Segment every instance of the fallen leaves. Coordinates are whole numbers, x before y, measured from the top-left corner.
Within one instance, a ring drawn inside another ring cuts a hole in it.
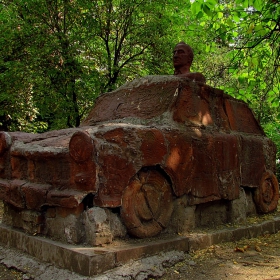
[[[261,252],[263,250],[257,245],[255,245],[255,249],[257,252]]]
[[[242,247],[235,247],[235,250],[233,251],[238,252],[242,252],[243,253],[249,249],[251,247],[248,245],[246,245]]]
[[[242,279],[256,279],[280,279],[280,231],[274,234],[264,234],[256,238],[246,239],[245,238],[235,242],[229,242],[217,244],[204,249],[192,252],[187,259],[183,261],[178,265],[174,266],[166,276],[161,279],[167,280],[171,279],[175,280],[184,279],[225,279],[225,277],[229,277],[231,279],[241,279],[240,275],[244,276]]]
[[[242,247],[240,247],[236,246],[234,250],[236,252],[240,252],[244,253],[246,251],[250,248],[250,245],[246,245]],[[262,250],[259,245],[255,244],[254,249],[256,250],[254,251],[261,252]]]

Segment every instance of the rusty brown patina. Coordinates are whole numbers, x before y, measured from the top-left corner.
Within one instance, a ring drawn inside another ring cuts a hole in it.
[[[266,137],[260,125],[247,104],[205,84],[193,82],[178,75],[173,76],[149,76],[132,82],[112,92],[100,96],[88,116],[79,128],[66,129],[39,134],[32,134],[16,132],[0,132],[0,198],[19,212],[26,209],[40,213],[42,229],[38,233],[44,233],[46,215],[51,216],[51,209],[57,208],[66,214],[80,215],[88,207],[119,208],[122,221],[130,234],[142,238],[156,235],[166,228],[172,215],[174,199],[185,196],[189,206],[221,200],[229,202],[238,198],[241,186],[251,190],[254,195],[254,200],[260,212],[267,213],[276,210],[279,197],[279,189],[277,180],[274,174],[276,149],[274,143]],[[18,220],[12,222],[15,227]]]

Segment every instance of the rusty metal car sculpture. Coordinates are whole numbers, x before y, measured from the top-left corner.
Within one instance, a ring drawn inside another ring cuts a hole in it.
[[[156,235],[167,227],[173,210],[173,199],[186,195],[188,200],[188,205],[196,205],[212,201],[223,200],[231,201],[239,197],[240,187],[251,188],[257,209],[261,213],[267,213],[276,210],[279,197],[279,186],[274,173],[276,148],[272,141],[266,137],[261,127],[250,109],[244,102],[229,96],[222,91],[201,83],[174,76],[149,76],[129,83],[112,92],[100,96],[96,101],[95,106],[79,128],[67,129],[37,134],[14,132],[0,132],[0,197],[8,208],[13,207],[19,211],[26,209],[36,211],[44,218],[47,209],[55,207],[82,211],[88,207],[120,208],[121,219],[131,235],[142,238]],[[16,218],[12,225],[16,226]]]

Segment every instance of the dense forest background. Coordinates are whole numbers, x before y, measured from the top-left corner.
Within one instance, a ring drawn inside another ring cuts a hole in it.
[[[80,122],[87,114],[99,94],[111,91],[126,82],[141,76],[150,75],[173,74],[172,49],[178,41],[184,41],[192,46],[195,54],[195,59],[191,70],[202,72],[206,77],[208,84],[222,89],[229,94],[247,102],[254,111],[269,137],[273,139],[280,150],[280,84],[279,80],[280,64],[280,5],[278,0],[152,0],[17,0],[0,0],[0,129],[12,131],[43,132],[48,130],[79,126]]]

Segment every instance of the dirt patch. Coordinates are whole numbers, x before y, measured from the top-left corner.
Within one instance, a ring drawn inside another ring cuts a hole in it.
[[[11,280],[31,279],[29,277],[25,277],[25,274],[21,272],[11,268],[12,269],[7,268],[5,265],[1,264],[0,265],[0,279]]]
[[[174,280],[181,279],[207,279],[216,280],[224,279],[275,280],[280,280],[280,230],[276,234],[263,233],[260,237],[249,239],[244,239],[234,242],[229,242],[211,246],[205,249],[192,252],[189,252],[189,256],[183,261],[178,263],[174,266],[167,269],[165,275],[160,279],[165,280],[170,279]],[[229,227],[237,228],[241,226],[248,226],[260,223],[271,219],[276,216],[280,216],[280,205],[274,213],[270,214],[252,217],[248,218],[245,224],[233,225],[229,224],[218,227],[217,229]],[[205,229],[205,232],[209,231],[213,231],[213,229]]]
[[[213,280],[228,279],[251,279],[280,280],[280,232],[273,234],[265,234],[257,238],[249,239],[243,239],[237,242],[224,243],[212,246],[206,249],[190,253],[190,257],[172,267],[167,270],[165,275],[161,278],[162,280],[173,279],[173,280],[180,279],[209,279]]]

